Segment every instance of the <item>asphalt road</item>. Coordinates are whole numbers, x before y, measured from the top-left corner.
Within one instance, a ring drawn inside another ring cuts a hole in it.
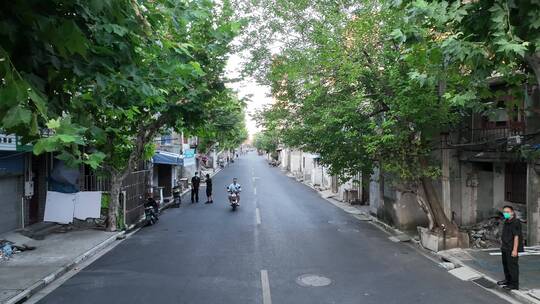
[[[313,190],[287,177],[276,168],[269,167],[263,158],[252,153],[243,157],[214,177],[215,204],[183,204],[181,208],[167,210],[157,225],[145,228],[126,240],[42,299],[39,303],[119,303],[248,304],[306,304],[431,303],[507,303],[472,283],[459,280],[412,248],[389,240],[386,234],[367,222],[361,222],[320,198]],[[231,182],[232,177],[238,177],[243,187],[241,206],[237,212],[232,212],[226,201],[225,186]],[[331,283],[322,287],[302,286],[297,278],[304,275],[315,275],[327,278],[330,282],[320,279],[302,282],[318,284]],[[204,198],[204,187],[200,191]]]

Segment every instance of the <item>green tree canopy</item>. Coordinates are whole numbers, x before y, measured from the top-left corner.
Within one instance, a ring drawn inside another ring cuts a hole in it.
[[[197,132],[200,141],[199,145],[201,152],[206,152],[213,147],[219,150],[229,150],[240,146],[248,137],[245,121],[245,102],[238,99],[232,91],[227,90],[212,99],[209,110],[205,114],[205,123],[201,126]]]
[[[206,121],[205,113],[214,106],[213,99],[225,90],[223,73],[229,51],[229,44],[240,28],[240,24],[232,20],[230,7],[226,1],[219,4],[206,0],[189,1],[177,0],[144,1],[126,0],[115,1],[109,0],[79,1],[56,0],[52,1],[24,1],[0,4],[0,71],[2,75],[0,113],[1,129],[21,135],[24,141],[34,144],[34,153],[58,152],[57,157],[71,164],[85,162],[95,168],[102,164],[112,176],[112,198],[109,216],[109,228],[114,229],[121,182],[148,150],[155,135],[165,129],[194,131]],[[41,134],[44,128],[49,130],[47,137]]]
[[[321,163],[328,165],[333,172],[347,178],[359,172],[369,172],[376,166],[400,179],[408,189],[419,194],[419,203],[427,212],[433,229],[443,224],[455,233],[456,229],[445,215],[430,180],[438,174],[439,165],[431,155],[440,145],[441,133],[452,130],[465,115],[490,107],[481,100],[493,94],[488,84],[491,77],[500,77],[510,84],[520,84],[531,78],[533,69],[526,58],[536,56],[538,34],[535,16],[539,11],[537,1],[446,1],[348,1],[332,2],[316,1],[257,1],[249,10],[252,32],[245,36],[244,44],[251,53],[246,71],[271,87],[276,102],[259,116],[259,121],[268,132],[274,130],[284,144],[321,154]],[[520,15],[525,21],[519,24]]]

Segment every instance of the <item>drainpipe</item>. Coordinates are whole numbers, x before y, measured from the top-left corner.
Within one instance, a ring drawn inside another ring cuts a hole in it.
[[[24,195],[21,199],[21,228],[24,229],[25,227],[25,199]]]
[[[125,191],[122,191],[123,203],[123,225],[124,229],[127,229],[126,216],[127,206],[126,208],[127,202],[127,191],[123,190]]]
[[[446,230],[447,230],[445,225],[443,224],[441,224],[441,226],[443,233],[443,250],[446,250]]]

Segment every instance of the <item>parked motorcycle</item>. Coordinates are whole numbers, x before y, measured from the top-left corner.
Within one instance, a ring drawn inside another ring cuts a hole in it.
[[[276,160],[272,160],[268,162],[270,166],[276,167],[280,165],[280,161]]]
[[[173,187],[173,199],[174,201],[173,206],[177,208],[179,208],[181,204],[181,192],[182,190],[180,185],[176,185],[178,186]]]
[[[144,205],[145,219],[146,225],[153,225],[159,221],[159,207],[156,201],[152,198],[148,198]]]

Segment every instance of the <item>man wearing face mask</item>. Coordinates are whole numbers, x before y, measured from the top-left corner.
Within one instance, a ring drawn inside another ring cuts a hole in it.
[[[504,206],[503,209],[504,223],[501,238],[501,242],[502,262],[505,276],[505,280],[497,282],[498,285],[503,285],[506,290],[519,289],[519,267],[518,262],[519,256],[518,252],[523,252],[523,240],[521,222],[516,217],[513,207],[509,206]]]

